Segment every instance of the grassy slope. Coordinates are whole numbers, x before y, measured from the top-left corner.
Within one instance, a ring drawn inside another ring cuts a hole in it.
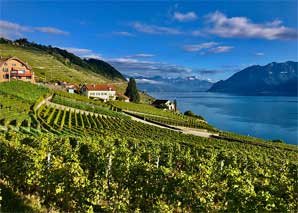
[[[0,44],[0,55],[3,57],[15,56],[27,62],[33,69],[33,70],[40,80],[44,80],[49,81],[53,80],[55,81],[59,80],[76,83],[92,83],[97,82],[95,83],[112,82],[101,75],[100,75],[83,68],[79,70],[69,67],[65,65],[56,59],[52,56],[43,51],[31,48],[20,47],[7,44]]]
[[[297,168],[297,147],[291,146],[292,151],[271,147],[253,146],[249,144],[235,143],[213,139],[206,139],[189,135],[182,135],[178,133],[134,123],[125,130],[120,122],[118,127],[111,122],[108,126],[113,127],[109,130],[104,128],[107,132],[99,131],[93,137],[87,133],[79,139],[48,135],[33,136],[17,133],[0,133],[2,156],[1,165],[5,170],[4,175],[6,182],[0,178],[0,187],[3,193],[3,204],[0,210],[9,212],[24,211],[46,212],[43,201],[38,195],[42,196],[44,189],[52,188],[44,185],[44,177],[49,174],[44,168],[47,151],[50,147],[55,154],[49,176],[54,182],[54,186],[65,186],[63,193],[58,192],[53,188],[51,196],[53,202],[49,201],[51,205],[65,211],[71,211],[74,203],[83,210],[84,201],[95,198],[88,189],[97,190],[102,190],[102,183],[106,183],[105,175],[94,178],[90,168],[95,168],[98,173],[107,166],[107,154],[114,153],[111,185],[114,191],[121,192],[123,197],[130,202],[116,201],[122,204],[126,211],[132,211],[141,206],[140,201],[146,204],[143,208],[149,208],[153,211],[152,205],[162,212],[162,203],[155,205],[155,199],[183,212],[197,212],[199,207],[204,212],[214,209],[230,212],[253,211],[267,211],[283,212],[296,207],[291,205],[295,205],[294,175]],[[15,87],[22,86],[22,90],[11,90],[8,83],[1,84],[0,91],[5,93],[31,102],[46,91],[36,85],[15,81]],[[118,193],[115,197],[103,196],[98,206],[107,208],[109,200],[119,199]],[[31,190],[15,190],[19,187],[38,191],[33,195]],[[62,197],[69,200],[69,204],[61,201]],[[156,159],[159,159],[160,167],[156,167]],[[33,93],[27,98],[29,90]],[[182,207],[174,206],[179,202]],[[167,189],[160,192],[159,188]],[[79,194],[79,200],[75,194]],[[18,91],[17,95],[12,93]]]
[[[5,57],[15,56],[27,62],[33,69],[33,70],[40,81],[65,81],[75,83],[109,83],[114,84],[117,89],[117,92],[124,93],[128,83],[121,81],[112,81],[106,78],[101,75],[82,68],[79,70],[69,67],[59,61],[49,54],[43,51],[36,49],[16,46],[8,44],[0,44],[0,56]],[[142,102],[147,103],[154,98],[146,94],[140,92],[141,100]]]

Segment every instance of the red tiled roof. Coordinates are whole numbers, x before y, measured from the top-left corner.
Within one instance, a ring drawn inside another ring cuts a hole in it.
[[[85,84],[84,86],[88,89],[86,90],[93,91],[108,91],[113,90],[111,91],[116,91],[116,89],[113,85],[101,84]]]

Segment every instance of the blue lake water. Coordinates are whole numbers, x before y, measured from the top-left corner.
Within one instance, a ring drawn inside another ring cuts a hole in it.
[[[240,96],[216,93],[198,92],[187,92],[183,93],[165,92],[151,92],[150,95],[160,99],[176,99],[177,101],[178,109],[182,112],[189,110],[201,115],[212,125],[220,129],[246,135],[258,137],[265,139],[281,139],[287,143],[293,144],[297,144],[298,132],[298,101],[297,97],[273,96]]]

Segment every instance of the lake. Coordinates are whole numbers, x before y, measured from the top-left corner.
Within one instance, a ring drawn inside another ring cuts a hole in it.
[[[281,139],[287,143],[293,144],[297,144],[298,128],[298,105],[297,97],[277,96],[241,96],[217,93],[197,92],[186,92],[182,93],[170,92],[151,92],[149,94],[159,99],[176,99],[177,101],[178,109],[182,112],[190,110],[204,117],[207,121],[209,123],[220,129],[246,135],[248,135],[270,140],[275,139]]]

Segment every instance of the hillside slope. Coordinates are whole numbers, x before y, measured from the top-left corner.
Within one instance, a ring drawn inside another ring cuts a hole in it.
[[[20,81],[0,83],[0,166],[1,212],[109,212],[135,212],[294,212],[297,208],[297,189],[298,150],[297,146],[271,142],[251,137],[222,132],[222,137],[206,138],[185,134],[135,121],[121,113],[121,109],[99,101],[90,100],[86,97],[59,91],[50,90],[42,86]],[[122,109],[128,108],[140,111],[145,110],[162,119],[173,118],[177,120],[186,120],[185,116],[174,115],[169,112],[138,104],[122,102]],[[41,99],[55,93],[52,104],[46,103],[42,104]],[[70,106],[77,110],[67,110]],[[53,104],[59,102],[60,106]]]
[[[64,50],[54,47],[41,45],[29,42],[25,39],[20,39],[13,42],[5,39],[0,39],[0,56],[5,57],[15,56],[25,61],[30,65],[40,81],[55,81],[59,80],[77,83],[112,82],[125,82],[125,78],[114,67],[103,61],[94,59],[84,60],[77,56]]]
[[[224,81],[220,81],[213,85],[208,91],[213,92],[218,92],[233,93],[254,95],[255,94],[260,95],[258,94],[281,95],[297,95],[298,83],[298,63],[289,61],[284,63],[275,63],[275,62],[262,66],[257,65],[249,67],[235,74],[226,80]]]

